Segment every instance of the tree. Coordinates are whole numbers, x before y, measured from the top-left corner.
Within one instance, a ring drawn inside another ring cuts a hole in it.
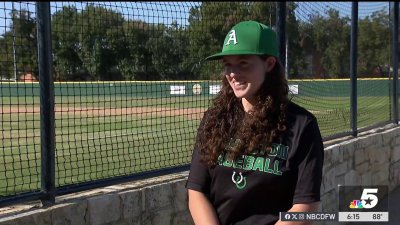
[[[85,74],[85,69],[81,60],[78,54],[78,46],[80,45],[78,37],[78,29],[77,24],[78,14],[77,9],[73,6],[64,6],[61,10],[54,13],[52,17],[52,33],[53,55],[53,59],[57,76],[56,79],[61,80],[84,80],[87,75],[87,71]]]
[[[152,58],[152,62],[157,72],[162,80],[169,79],[182,79],[189,78],[190,71],[190,67],[185,59],[187,59],[189,55],[188,50],[187,51],[189,42],[188,37],[184,28],[178,25],[175,20],[168,28],[164,25],[159,25],[154,29],[156,30],[155,35],[150,37],[148,41],[146,46],[150,53]]]
[[[73,6],[65,6],[59,11],[53,14],[52,21],[53,47],[55,68],[60,79],[67,80],[118,80],[122,78],[121,73],[118,67],[118,60],[122,60],[118,53],[123,49],[123,27],[124,19],[121,14],[112,10],[100,6],[88,5],[80,12]]]
[[[388,13],[384,10],[380,10],[372,13],[371,17],[367,16],[359,21],[358,60],[358,71],[360,77],[369,77],[373,76],[374,69],[378,69],[378,76],[383,77],[388,76],[390,61],[391,52],[390,45],[392,37],[390,32],[389,17]]]
[[[185,78],[189,70],[186,59],[188,56],[188,37],[184,28],[178,26],[176,22],[169,26],[162,24],[148,24],[142,21],[130,20],[126,21],[120,13],[105,8],[92,5],[88,5],[82,12],[78,13],[75,7],[65,7],[53,15],[54,54],[56,69],[62,79],[76,79],[78,74],[78,79],[103,80],[112,80],[116,79],[135,80],[178,79]]]
[[[3,77],[10,78],[14,76],[14,48],[15,46],[15,51],[17,75],[30,73],[37,78],[38,74],[37,53],[36,19],[32,18],[30,11],[23,9],[19,11],[14,10],[9,14],[12,19],[10,26],[12,29],[5,32],[3,36],[0,40],[0,44],[1,48],[0,53],[0,60],[1,58],[0,68]],[[15,33],[15,39],[14,36],[14,31]]]
[[[118,31],[122,32],[122,28],[124,21],[124,19],[121,14],[100,6],[89,5],[79,14],[77,23],[80,30],[78,32],[79,44],[77,49],[77,53],[84,66],[90,74],[91,79],[98,80],[112,80],[116,78],[108,76],[111,69],[117,67],[117,51],[111,48],[109,34]]]
[[[350,19],[347,17],[339,17],[339,11],[330,8],[327,12],[327,17],[323,17],[319,13],[310,15],[310,22],[301,22],[299,27],[300,27],[301,46],[304,48],[305,54],[311,56],[312,60],[312,66],[314,74],[314,77],[333,78],[341,78],[348,77],[349,72],[350,28],[349,23]]]
[[[307,72],[306,50],[302,46],[302,38],[300,32],[301,32],[300,23],[296,18],[295,11],[297,7],[298,7],[296,3],[292,2],[288,2],[287,5],[286,32],[288,53],[287,57],[288,71],[288,78],[292,79],[299,78],[306,76]],[[308,34],[304,33],[306,35]]]
[[[38,63],[37,56],[38,58],[37,49],[37,38],[36,19],[31,17],[31,12],[24,10],[20,10],[14,17],[13,22],[13,26],[15,26],[16,44],[16,53],[18,57],[17,66],[22,73],[30,73],[36,77],[38,76]]]
[[[154,71],[153,64],[151,60],[151,56],[146,44],[150,36],[150,32],[154,29],[151,29],[150,25],[143,21],[137,20],[138,21],[132,20],[134,21],[125,21],[123,25],[123,32],[124,36],[120,38],[123,38],[117,43],[123,44],[120,49],[118,56],[118,66],[125,80],[150,80],[156,75]]]
[[[310,16],[310,22],[301,22],[299,25],[300,29],[301,45],[307,56],[311,56],[312,60],[314,75],[315,77],[332,78],[342,78],[349,77],[350,61],[350,17],[340,17],[338,11],[330,8],[326,13],[326,18],[317,13]],[[380,77],[388,75],[390,60],[390,43],[391,39],[389,23],[389,15],[383,10],[374,12],[372,15],[359,20],[358,47],[358,72],[360,77],[373,76],[374,69],[378,69]]]

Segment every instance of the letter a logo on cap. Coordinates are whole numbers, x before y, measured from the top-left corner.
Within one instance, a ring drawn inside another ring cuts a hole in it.
[[[224,45],[229,45],[232,40],[236,46],[237,43],[235,30],[231,30],[229,33],[229,39],[228,39],[226,44]]]

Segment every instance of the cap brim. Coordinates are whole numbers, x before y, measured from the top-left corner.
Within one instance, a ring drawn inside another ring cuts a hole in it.
[[[224,56],[239,55],[266,55],[263,53],[257,53],[250,51],[226,51],[228,52],[223,52],[212,55],[205,58],[205,60],[216,60],[220,59]]]

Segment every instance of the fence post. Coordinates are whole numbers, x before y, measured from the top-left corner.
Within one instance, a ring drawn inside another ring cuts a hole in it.
[[[393,69],[393,88],[392,107],[393,123],[398,124],[398,93],[397,89],[398,77],[398,57],[399,51],[398,44],[399,16],[399,2],[395,1],[393,4],[393,21],[392,25],[393,45],[392,51]]]
[[[357,135],[357,46],[358,24],[358,2],[352,2],[351,25],[351,39],[350,62],[350,69],[351,91],[351,105],[350,109],[351,113],[351,124],[352,134],[355,138]]]
[[[286,37],[285,27],[286,23],[286,2],[284,1],[279,1],[277,7],[277,17],[276,21],[277,25],[278,45],[279,55],[279,59],[283,66],[287,65],[286,64]],[[288,78],[287,75],[287,71],[285,71],[286,76],[286,80]]]
[[[44,195],[41,199],[43,205],[49,205],[54,204],[55,200],[55,123],[54,100],[54,87],[52,71],[52,60],[51,25],[50,2],[36,2],[37,16],[37,28],[38,50],[39,77],[40,85],[40,104],[41,148],[41,190]]]

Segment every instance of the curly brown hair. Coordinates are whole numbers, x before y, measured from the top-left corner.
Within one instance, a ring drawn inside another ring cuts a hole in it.
[[[277,58],[274,68],[271,71],[266,73],[264,82],[257,93],[257,102],[253,107],[250,114],[245,112],[241,103],[241,99],[237,98],[224,75],[222,77],[222,89],[212,101],[211,107],[207,110],[204,125],[199,131],[201,134],[201,141],[197,142],[203,162],[211,166],[216,165],[219,156],[224,153],[231,159],[235,159],[241,154],[248,154],[261,145],[265,145],[268,149],[274,140],[286,130],[286,110],[288,102],[288,85],[284,75],[284,71],[282,66]],[[234,146],[230,145],[233,138],[237,138],[241,141]],[[260,56],[264,61],[269,56]]]

